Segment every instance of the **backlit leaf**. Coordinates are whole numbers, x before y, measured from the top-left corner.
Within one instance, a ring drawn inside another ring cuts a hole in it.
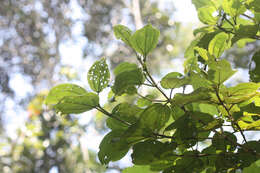
[[[161,82],[161,86],[166,89],[170,89],[177,88],[181,87],[189,83],[189,78],[185,78],[181,73],[176,72],[172,72],[170,73],[169,73],[165,76],[162,78]]]
[[[135,50],[136,51],[141,54],[145,57],[146,57],[148,53],[152,51],[156,46],[157,45],[160,33],[159,30],[156,29],[150,24],[147,25],[142,28],[143,29],[138,30],[132,35],[131,40],[131,44],[132,46]]]
[[[132,32],[129,28],[123,25],[117,25],[113,27],[114,32],[114,36],[115,35],[117,39],[121,39],[124,43],[131,47],[130,39]]]
[[[87,75],[89,85],[92,90],[98,93],[102,91],[102,90],[108,86],[109,81],[110,77],[110,73],[108,67],[108,65],[106,63],[105,58],[103,58],[100,60],[95,62],[92,66],[88,72],[88,77]]]

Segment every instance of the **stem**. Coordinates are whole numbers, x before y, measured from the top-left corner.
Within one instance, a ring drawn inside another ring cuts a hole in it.
[[[167,100],[161,100],[151,99],[142,95],[138,93],[137,94],[137,95],[149,101],[154,102],[167,102]]]
[[[243,138],[245,142],[247,142],[246,138],[240,126],[236,123],[234,119],[230,113],[230,110],[229,110],[221,99],[219,95],[219,86],[216,91],[216,95],[220,103],[224,108],[227,112],[230,120],[231,121],[231,125],[232,124],[234,124],[238,129],[239,130],[241,135]],[[233,126],[233,125],[232,126],[232,127],[234,130],[235,131],[236,131],[234,127]]]
[[[110,117],[128,126],[131,126],[131,124],[125,121],[120,119],[107,111],[104,109],[99,105],[96,107],[96,109],[109,117]]]

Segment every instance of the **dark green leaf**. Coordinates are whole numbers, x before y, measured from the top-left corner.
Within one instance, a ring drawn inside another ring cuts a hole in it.
[[[136,69],[129,71],[125,71],[120,73],[116,76],[114,85],[112,89],[115,94],[118,95],[122,95],[123,93],[127,93],[127,92],[129,89],[129,87],[132,88],[136,85],[141,85],[143,83],[144,79],[143,74],[141,69]]]
[[[233,37],[231,41],[232,41],[232,45],[236,42],[241,39],[248,38],[254,38],[254,37],[259,30],[259,26],[257,25],[243,25],[241,24],[235,32],[235,36]]]
[[[130,147],[124,140],[121,140],[123,133],[122,129],[117,131],[112,131],[105,136],[101,142],[99,148],[98,157],[101,163],[103,164],[107,164],[111,161],[115,161],[119,160],[125,156],[128,151]]]
[[[166,124],[169,119],[171,114],[171,110],[170,109],[167,105],[163,105],[158,103],[155,103],[147,108],[143,111],[140,117],[140,121],[141,125],[149,129],[154,130],[159,130]]]
[[[257,51],[253,56],[251,61],[250,68],[249,72],[251,81],[254,82],[260,82],[260,51]]]
[[[259,160],[255,162],[248,167],[243,169],[243,173],[259,173],[260,171],[260,160]]]
[[[247,0],[246,2],[247,8],[248,8],[254,11],[254,12],[258,12],[259,13],[260,12],[260,8],[259,3],[260,5],[260,0]]]
[[[100,60],[95,62],[92,66],[88,72],[88,82],[90,86],[90,88],[94,91],[98,93],[102,91],[103,89],[107,87],[110,79],[110,73],[108,67],[108,65],[106,63],[105,58],[103,58]]]
[[[118,104],[112,111],[113,116],[118,117],[118,118],[127,122],[131,124],[132,124],[136,123],[139,117],[139,115],[142,110],[143,109],[138,108],[137,106],[126,103],[120,103],[122,104]],[[129,127],[127,125],[123,124],[120,122],[114,119],[109,117],[106,121],[107,126],[111,129],[114,130],[125,130]]]
[[[217,150],[228,151],[233,151],[235,150],[237,146],[236,145],[237,140],[236,136],[229,132],[223,132],[222,134],[218,133],[214,133],[216,134],[213,136],[212,142],[212,146],[214,146]]]
[[[156,46],[157,45],[160,33],[158,29],[153,28],[151,24],[145,25],[142,29],[138,30],[132,35],[131,40],[131,44],[134,49],[145,57],[146,57],[148,53],[152,51]]]

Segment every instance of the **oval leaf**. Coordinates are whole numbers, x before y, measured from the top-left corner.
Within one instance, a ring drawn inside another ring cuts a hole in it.
[[[110,77],[110,73],[108,67],[108,65],[106,63],[105,58],[103,58],[100,60],[95,62],[92,66],[88,72],[88,77],[87,75],[89,85],[92,90],[98,93],[102,91],[102,90],[108,86],[109,81]]]
[[[138,30],[132,35],[131,40],[131,44],[134,50],[139,53],[146,57],[148,53],[152,51],[156,46],[157,45],[160,33],[159,30],[156,29],[150,24],[147,25],[142,28],[143,29]]]

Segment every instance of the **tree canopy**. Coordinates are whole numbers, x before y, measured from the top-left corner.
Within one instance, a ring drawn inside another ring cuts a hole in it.
[[[113,29],[116,37],[127,45],[129,49],[135,52],[137,63],[122,62],[111,73],[104,58],[96,61],[90,69],[87,78],[92,91],[88,91],[80,86],[68,83],[55,86],[47,96],[45,102],[61,114],[81,113],[93,109],[97,110],[108,116],[106,124],[110,131],[103,139],[99,147],[98,158],[101,163],[105,164],[122,159],[131,148],[133,168],[124,169],[124,173],[141,172],[157,172],[161,171],[165,173],[176,172],[194,173],[201,172],[205,173],[216,172],[255,172],[259,171],[260,147],[260,141],[256,139],[250,141],[245,131],[259,131],[260,101],[259,50],[254,50],[249,71],[250,81],[230,86],[225,83],[237,72],[225,58],[225,51],[236,45],[243,47],[247,42],[257,42],[260,38],[259,26],[260,22],[260,2],[256,0],[192,0],[197,9],[199,20],[206,25],[194,30],[195,38],[185,52],[184,74],[173,71],[162,78],[159,84],[150,73],[149,64],[150,58],[158,43],[160,31],[148,23],[142,28],[134,31],[123,25],[115,25]],[[99,102],[99,93],[108,87],[111,89],[110,96],[117,105],[110,111],[101,106]],[[131,103],[117,101],[119,97],[128,97],[136,94],[137,100]],[[139,91],[146,86],[156,91],[156,95],[144,95]],[[180,93],[174,93],[178,87],[184,90]],[[192,91],[187,91],[186,86],[192,86]],[[114,77],[112,83],[110,76]]]

